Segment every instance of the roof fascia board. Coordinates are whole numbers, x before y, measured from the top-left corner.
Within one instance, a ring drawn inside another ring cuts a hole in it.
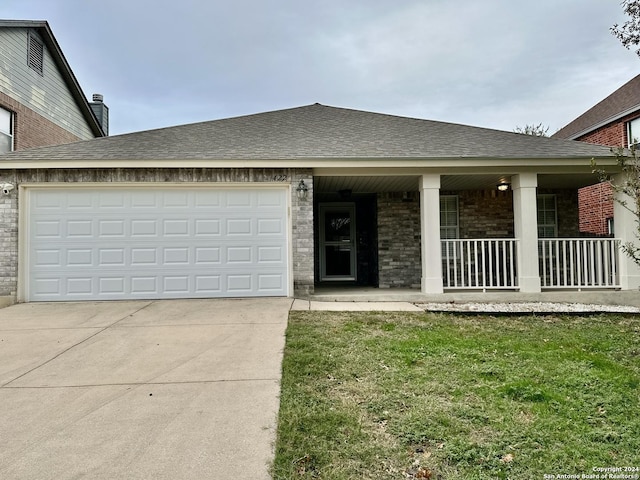
[[[4,160],[0,161],[0,170],[17,169],[62,169],[71,168],[76,169],[141,168],[220,168],[228,169],[249,168],[265,168],[265,164],[272,168],[298,168],[331,169],[346,171],[350,169],[361,172],[374,168],[385,168],[395,171],[410,168],[431,170],[438,169],[445,171],[453,169],[467,169],[482,173],[491,168],[518,170],[525,168],[556,167],[591,167],[592,158],[601,166],[617,165],[614,156],[598,157],[583,157],[535,158],[466,158],[444,159],[370,159],[366,158],[356,159],[318,159],[228,160],[189,159],[179,160],[144,159],[146,160],[132,159],[88,160],[76,159],[60,159],[44,158],[40,159]]]

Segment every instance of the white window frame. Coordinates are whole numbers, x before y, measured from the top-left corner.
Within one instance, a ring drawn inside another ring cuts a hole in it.
[[[538,238],[557,238],[558,234],[557,209],[557,199],[555,194],[537,194],[537,201],[536,209],[537,215],[537,222]],[[545,223],[541,222],[540,216],[540,211],[553,212],[553,223]],[[549,208],[547,204],[547,200],[553,200],[553,207]],[[552,229],[552,235],[543,234],[546,229]]]
[[[459,226],[459,200],[457,195],[440,195],[440,237],[442,240],[449,239],[457,239],[460,237]],[[442,219],[444,214],[446,216],[455,215],[455,225],[443,225]],[[448,210],[445,208],[453,205],[455,209]],[[454,202],[449,202],[445,200],[454,200]],[[451,236],[451,232],[453,232],[453,236]]]
[[[640,143],[640,117],[627,122],[627,140],[628,138],[627,146],[630,148],[632,145]],[[635,137],[634,135],[633,131],[635,133]]]
[[[3,120],[4,118],[8,118],[8,130],[0,121],[0,135],[4,136],[9,138],[9,148],[8,152],[0,151],[0,153],[6,153],[10,152],[14,150],[14,113],[0,106],[0,120]]]

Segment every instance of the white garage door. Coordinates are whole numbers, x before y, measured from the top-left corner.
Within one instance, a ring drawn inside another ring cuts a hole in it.
[[[287,188],[212,187],[120,188],[28,188],[28,231],[26,299],[37,301],[234,297],[257,296],[288,296]]]

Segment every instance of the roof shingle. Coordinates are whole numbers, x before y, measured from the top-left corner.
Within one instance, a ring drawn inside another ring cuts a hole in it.
[[[572,141],[527,135],[456,124],[425,120],[313,104],[295,108],[101,138],[64,145],[25,150],[0,156],[0,161],[24,161],[40,159],[57,160],[217,160],[331,159],[386,158],[410,159],[485,158],[567,158],[611,155],[608,148]]]
[[[631,113],[640,109],[640,75],[638,75],[604,99],[598,103],[564,127],[559,130],[551,137],[566,139],[575,139],[582,136],[623,116]]]

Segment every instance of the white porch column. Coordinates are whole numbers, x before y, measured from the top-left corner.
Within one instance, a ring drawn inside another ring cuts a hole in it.
[[[420,182],[421,239],[422,274],[421,285],[421,293],[443,293],[442,264],[440,229],[440,174],[431,174],[421,176]]]
[[[517,260],[518,282],[521,292],[533,293],[541,291],[541,283],[539,269],[537,223],[537,173],[525,173],[512,176],[514,223],[514,229],[515,237],[518,241],[517,250]]]
[[[630,211],[614,200],[614,230],[615,238],[619,239],[624,243],[631,242],[637,245],[639,241],[636,237],[638,230],[638,218]],[[621,250],[619,256],[620,261],[619,265],[620,285],[622,290],[636,290],[640,288],[640,267],[628,256]],[[633,199],[618,193],[616,198],[623,200],[633,207]],[[622,175],[618,175],[613,178],[614,183],[623,183],[624,179]]]

